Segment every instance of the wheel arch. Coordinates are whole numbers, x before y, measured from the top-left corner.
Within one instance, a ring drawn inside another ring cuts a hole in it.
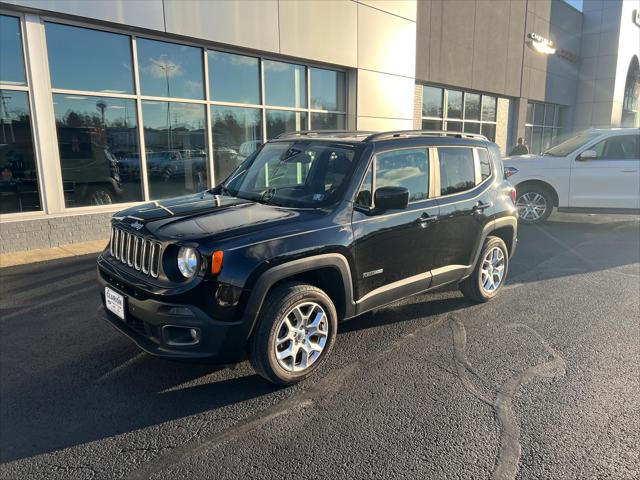
[[[531,179],[518,183],[515,187],[517,192],[521,191],[521,189],[531,186],[536,186],[541,187],[547,190],[552,194],[553,202],[554,206],[557,207],[559,206],[559,195],[557,189],[547,181],[538,179]]]

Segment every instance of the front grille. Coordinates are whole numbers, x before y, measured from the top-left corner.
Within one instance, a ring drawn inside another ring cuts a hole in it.
[[[152,277],[157,278],[159,274],[159,270],[161,258],[161,243],[148,239],[133,233],[127,232],[114,226],[111,233],[110,250],[111,256],[125,265]]]

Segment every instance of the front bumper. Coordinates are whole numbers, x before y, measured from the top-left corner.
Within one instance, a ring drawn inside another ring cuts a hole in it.
[[[236,363],[246,358],[246,348],[249,328],[242,322],[230,322],[215,320],[201,309],[192,305],[166,302],[149,298],[141,299],[127,293],[126,289],[108,282],[103,276],[98,267],[98,278],[101,288],[102,305],[100,309],[100,316],[112,326],[135,342],[143,350],[155,356],[178,360],[200,360],[215,363]],[[125,321],[106,309],[104,291],[107,286],[124,297],[125,305]],[[174,345],[170,337],[171,327],[183,328],[184,330],[195,329],[200,333],[198,342],[190,345]]]

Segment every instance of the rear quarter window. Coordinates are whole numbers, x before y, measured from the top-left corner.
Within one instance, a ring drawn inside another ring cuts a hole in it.
[[[491,176],[491,163],[489,153],[485,148],[478,148],[477,151],[479,159],[479,164],[481,177],[481,181],[485,180]]]

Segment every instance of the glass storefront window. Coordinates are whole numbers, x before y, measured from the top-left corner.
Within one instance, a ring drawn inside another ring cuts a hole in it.
[[[481,127],[481,134],[488,138],[490,141],[495,142],[496,126],[496,124],[488,123],[483,123]]]
[[[133,82],[133,73],[130,37],[125,35],[69,26],[53,23],[46,23],[46,30],[47,48],[52,87],[56,88],[113,93],[134,93]]]
[[[452,121],[447,121],[446,124],[446,129],[447,131],[460,132],[463,130],[463,124],[462,122]]]
[[[142,101],[142,110],[146,158],[146,165],[150,199],[160,199],[198,192],[207,188],[208,178],[205,119],[205,105],[171,102]]]
[[[54,94],[53,99],[66,207],[73,207],[137,201],[142,200],[136,107],[134,100],[115,98],[60,94]]]
[[[473,133],[480,134],[481,123],[477,122],[464,122],[464,132],[469,133]]]
[[[447,118],[456,118],[454,119],[462,118],[463,94],[461,91],[447,90]]]
[[[320,109],[334,111],[345,111],[346,107],[345,103],[346,99],[345,90],[345,74],[341,72],[316,68],[310,68],[310,85],[311,109]]]
[[[266,114],[267,130],[267,139],[272,139],[283,133],[292,131],[307,130],[307,113],[305,112],[286,111],[276,110],[267,110]]]
[[[28,97],[26,92],[0,90],[0,214],[42,210],[41,205],[31,126],[31,118]]]
[[[260,146],[262,142],[262,131],[261,110],[256,108],[217,106],[213,105],[211,109],[211,118],[212,128],[215,181],[219,183],[226,179],[229,175],[243,160]]]
[[[544,152],[555,145],[560,134],[563,112],[564,108],[560,105],[540,103],[536,102],[529,102],[527,105],[527,120],[525,126],[525,135],[530,153],[539,154]]]
[[[555,125],[554,124],[554,118],[555,106],[553,105],[547,105],[546,109],[545,110],[544,125],[549,126]]]
[[[480,94],[466,93],[464,97],[465,112],[464,115],[465,120],[480,120]]]
[[[425,86],[423,88],[422,112],[422,116],[429,117],[436,117],[441,118],[443,114],[442,108],[443,102],[443,89],[435,87]]]
[[[20,19],[15,17],[0,15],[0,82],[13,85],[26,85],[22,45],[20,27]]]
[[[140,38],[136,39],[141,94],[150,96],[197,99],[204,99],[202,50],[200,48],[147,39]]]
[[[442,121],[438,120],[434,120],[424,119],[422,121],[422,129],[425,130],[431,130],[438,131],[442,130]]]
[[[208,51],[208,63],[211,100],[237,103],[260,104],[260,83],[259,62],[258,58],[215,51]]]
[[[270,106],[276,106],[300,108],[307,108],[306,89],[306,74],[304,66],[281,62],[266,60],[263,62],[264,72],[265,98],[265,103]]]
[[[311,129],[318,130],[343,130],[346,128],[345,121],[345,115],[341,114],[327,113],[321,113],[311,112]]]
[[[497,118],[497,106],[496,108],[497,101],[496,97],[484,95],[482,95],[482,120],[485,121],[495,122]]]
[[[534,122],[532,122],[536,125],[544,125],[544,121],[545,115],[544,113],[545,109],[545,104],[541,104],[537,103],[539,104],[534,104]]]

